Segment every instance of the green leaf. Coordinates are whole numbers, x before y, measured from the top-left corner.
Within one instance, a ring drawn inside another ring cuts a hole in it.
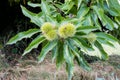
[[[54,46],[56,47],[52,50],[52,61],[53,63],[56,57],[57,59],[58,53],[58,46]]]
[[[97,41],[93,44],[100,50],[98,51],[100,51],[102,55],[102,59],[105,60],[109,59],[108,58],[108,55],[104,50],[101,44]]]
[[[79,54],[80,53],[76,51],[76,46],[74,44],[73,40],[69,39],[67,40],[67,44],[72,51],[73,51],[74,55],[78,57],[79,58],[80,58]]]
[[[41,7],[41,4],[39,3],[33,3],[29,1],[28,4],[30,6],[34,8],[37,7]]]
[[[76,18],[71,18],[73,19],[70,18],[68,19],[62,20],[61,24],[62,22],[62,24],[67,23],[72,23],[76,25],[76,28],[82,25],[80,22],[81,21],[84,19]]]
[[[79,9],[81,5],[82,1],[83,0],[78,0],[77,6],[78,8]]]
[[[97,41],[102,44],[106,44],[112,47],[114,47],[114,45],[110,42],[109,41],[109,40],[104,39],[106,38],[97,37]]]
[[[39,14],[43,14],[41,13],[38,14],[34,13],[31,12],[21,5],[22,13],[27,17],[31,19],[31,22],[35,23],[36,25],[40,27],[43,23],[44,21],[42,17],[43,16]]]
[[[66,63],[66,69],[68,73],[68,80],[72,80],[73,73],[74,67],[75,66],[68,63]]]
[[[98,18],[97,13],[96,15],[94,11],[91,15],[93,22],[95,25],[95,26],[99,28],[99,30],[101,30],[101,26],[98,20]]]
[[[64,49],[63,47],[64,54],[64,58],[68,64],[73,64],[73,59],[71,55],[70,51],[67,44],[64,43],[64,47],[63,45]]]
[[[80,38],[78,39],[85,48],[89,51],[93,51],[94,50],[90,44],[89,46],[85,39],[81,38]]]
[[[64,43],[64,51],[63,49],[64,53],[64,60],[65,58],[67,65],[66,63],[67,67],[66,68],[68,72],[68,80],[71,80],[73,75],[73,69],[74,67],[73,58],[71,54],[69,48],[68,50],[68,45]]]
[[[47,22],[52,22],[50,23],[56,24],[57,23],[55,19],[53,17],[46,15],[46,18]]]
[[[38,47],[40,43],[42,43],[45,39],[43,36],[39,35],[38,37],[33,40],[25,50],[22,56],[26,55],[28,53],[33,49]]]
[[[85,60],[82,59],[84,58],[79,55],[81,54],[78,50],[78,49],[74,44],[73,40],[68,40],[67,45],[68,43],[69,48],[73,51],[73,55],[74,53],[76,57],[75,58],[80,66],[84,69],[89,71],[90,70],[91,70],[90,66],[88,64]]]
[[[89,7],[83,6],[79,9],[79,10],[77,14],[77,18],[82,18],[86,15],[87,15],[90,9]]]
[[[42,16],[37,15],[35,17],[34,15],[31,19],[31,22],[35,24],[39,27],[41,27],[41,25],[46,21],[42,19],[45,18],[41,15]],[[42,13],[41,12],[41,14],[42,14]]]
[[[39,30],[41,29],[30,29],[27,31],[21,32],[16,35],[10,39],[7,43],[8,44],[13,44],[17,42],[18,41],[22,40],[24,38],[29,38],[33,35],[41,31]]]
[[[77,32],[82,32],[87,34],[91,32],[99,29],[98,27],[92,26],[80,26],[77,28]]]
[[[113,0],[115,1],[111,0],[108,0],[108,4],[110,5],[107,5],[111,8],[112,7],[117,10],[120,11],[120,5],[118,1],[119,0]]]
[[[57,41],[51,41],[53,42],[48,42],[42,49],[40,55],[38,57],[38,61],[41,62],[43,61],[47,53],[51,50],[57,45]]]
[[[60,22],[65,20],[65,19],[60,13],[56,13],[56,16],[55,17],[57,22]]]
[[[35,13],[31,12],[25,8],[25,7],[21,5],[20,7],[21,7],[23,14],[27,17],[31,18],[36,15]]]
[[[118,41],[116,38],[109,34],[102,32],[96,32],[95,35],[96,33],[97,37],[103,38],[109,41],[115,42],[119,42]]]
[[[104,4],[104,9],[109,12],[112,16],[120,16],[120,13],[118,9],[117,11],[114,7],[110,7],[106,4]]]
[[[76,38],[78,36],[79,37],[83,37],[87,35],[83,32],[76,32],[75,34]]]
[[[67,3],[63,4],[61,9],[66,12],[64,13],[67,14],[73,7],[75,3],[72,1],[68,2],[65,2]]]
[[[85,57],[80,54],[82,53],[78,54],[80,55],[80,58],[76,57],[76,60],[79,66],[80,66],[84,69],[88,71],[91,71],[91,68],[87,62],[84,58]]]
[[[75,14],[76,16],[77,14],[77,6],[75,6],[75,2],[73,6],[69,11],[68,13],[69,15],[68,14],[69,18],[73,18]],[[72,14],[69,14],[70,13]]]
[[[107,16],[106,15],[104,16],[107,22],[106,27],[107,29],[112,30],[113,30],[114,26],[114,22]]]
[[[105,25],[106,27],[107,22],[105,18],[104,10],[103,9],[98,7],[99,6],[92,6],[93,10],[94,10],[101,21],[104,27]]]
[[[50,7],[49,6],[51,5],[48,5],[47,1],[43,0],[41,2],[41,8],[43,13],[49,15],[50,15]]]
[[[115,17],[115,21],[120,25],[120,17]]]
[[[64,55],[63,48],[64,42],[60,41],[58,41],[58,56],[57,54],[56,62],[57,68],[60,68],[64,61]]]
[[[77,47],[81,48],[82,51],[87,52],[86,46],[85,48],[80,41],[76,38],[72,38],[72,39],[74,43]]]
[[[84,26],[93,26],[93,23],[90,12],[88,15],[87,13],[87,15],[82,23]]]
[[[71,2],[73,0],[65,0],[65,4],[67,2]]]
[[[109,41],[115,46],[113,47],[109,46],[105,44],[101,44],[106,52],[107,52],[108,55],[120,55],[120,44],[117,42],[113,42]]]

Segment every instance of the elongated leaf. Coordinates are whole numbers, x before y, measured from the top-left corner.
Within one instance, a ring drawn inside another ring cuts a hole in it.
[[[69,47],[73,52],[75,54],[76,58],[75,58],[80,66],[85,69],[87,70],[91,70],[91,69],[87,62],[84,60],[83,59],[80,55],[80,53],[76,47],[74,46],[74,42],[72,40],[68,40],[68,43],[67,43]]]
[[[54,14],[54,15],[56,19],[56,21],[60,22],[65,20],[65,18],[59,13],[58,13]]]
[[[82,23],[84,26],[93,26],[93,22],[91,18],[91,14],[89,12]]]
[[[94,51],[89,51],[88,53],[84,53],[90,56],[95,56],[101,59],[102,57],[102,55],[98,48],[93,44],[92,45],[93,49],[94,47]]]
[[[81,53],[81,51],[79,55],[80,57],[81,58],[76,58],[76,60],[79,66],[88,71],[91,71],[92,70],[88,63],[87,62],[84,58],[84,57]]]
[[[118,42],[118,40],[116,38],[109,34],[102,32],[97,32],[96,34],[97,36],[105,39],[109,41]]]
[[[100,28],[93,26],[80,26],[77,28],[77,32],[82,32],[87,34],[91,32],[92,31],[98,30]]]
[[[108,45],[112,47],[114,47],[114,43],[113,45],[110,41],[109,43],[109,40],[104,39],[106,38],[97,37],[97,40],[99,43]]]
[[[65,12],[66,14],[70,12],[70,10],[74,11],[73,12],[73,13],[77,11],[75,11],[74,12],[75,8],[72,10],[72,8],[73,8],[75,3],[72,1],[70,2],[69,3],[67,7],[67,11]],[[67,4],[66,3],[66,5],[67,5]]]
[[[57,45],[57,41],[51,41],[53,42],[48,42],[42,49],[40,55],[38,57],[38,61],[41,62],[43,61],[47,53],[51,50]]]
[[[73,75],[74,66],[68,63],[66,63],[66,69],[68,73],[68,80],[71,80]]]
[[[96,27],[98,27],[101,31],[101,26],[98,20],[98,18],[97,13],[96,15],[94,11],[91,15],[93,21]]]
[[[72,80],[71,79],[73,75],[73,70],[74,66],[73,68],[74,65],[73,60],[73,56],[72,58],[69,48],[68,50],[68,45],[66,44],[64,44],[64,57],[67,64],[66,63],[67,67],[66,68],[68,72],[68,80]]]
[[[91,45],[88,45],[85,39],[79,38],[79,40],[84,47],[89,51],[93,51],[94,50]]]
[[[28,53],[33,49],[38,47],[40,43],[41,43],[46,39],[44,37],[40,35],[41,36],[39,36],[33,40],[25,50],[22,56],[23,56]]]
[[[72,38],[75,45],[80,48],[83,52],[87,52],[87,50],[77,38]]]
[[[35,13],[31,12],[25,8],[25,7],[21,5],[20,7],[21,7],[23,14],[27,17],[31,18],[36,15]]]
[[[48,1],[42,0],[41,5],[42,12],[44,12],[44,14],[50,15],[50,6],[49,8],[50,4],[49,6],[47,2]]]
[[[54,46],[56,47],[52,50],[52,61],[53,63],[55,59],[58,55],[58,46]]]
[[[99,6],[92,6],[93,10],[94,10],[101,21],[104,27],[106,25],[107,23],[107,22],[105,18],[104,10],[103,9],[98,7]]]
[[[61,23],[63,24],[64,23],[72,23],[76,24],[76,27],[78,27],[82,25],[83,24],[79,22],[83,20],[82,18],[71,18],[73,19],[70,18],[68,19],[64,20],[63,19]]]
[[[65,59],[64,60],[64,55],[63,48],[64,42],[60,41],[58,43],[58,54],[56,59],[56,63],[58,70],[60,68],[63,63]]]
[[[55,19],[53,17],[46,15],[46,18],[47,22],[52,22],[50,23],[56,24],[57,23]]]
[[[102,55],[102,59],[105,60],[109,59],[108,58],[108,55],[104,50],[101,44],[97,41],[96,40],[95,45],[97,48],[98,48]]]
[[[78,19],[79,18],[83,18],[86,14],[87,16],[88,11],[89,13],[90,8],[85,6],[82,6],[79,10],[77,14]]]
[[[68,48],[68,45],[66,44],[64,44],[64,49],[63,47],[64,55],[64,59],[65,59],[67,63],[72,65],[73,63],[73,59],[70,52]]]
[[[83,0],[78,0],[77,6],[78,8],[79,9],[81,5],[82,1]]]
[[[35,23],[36,25],[40,27],[43,23],[44,21],[42,17],[43,16],[35,13],[33,13],[31,12],[21,5],[22,13],[27,17],[31,19],[31,22]]]
[[[73,51],[74,55],[78,57],[79,58],[80,58],[79,54],[76,50],[76,46],[75,46],[73,41],[70,39],[67,41],[67,44],[72,51]]]
[[[104,16],[107,22],[106,27],[107,29],[112,30],[113,30],[114,26],[114,22],[107,16],[106,15]]]
[[[35,8],[36,7],[41,7],[41,4],[39,3],[33,3],[29,1],[28,4],[30,6]]]
[[[66,14],[71,10],[75,3],[72,1],[68,1],[70,2],[65,2],[67,3],[63,4],[61,9],[63,10],[61,11],[66,11]]]
[[[71,0],[65,0],[65,3],[73,1]]]
[[[22,40],[24,38],[29,38],[33,35],[41,31],[38,29],[30,29],[27,31],[21,32],[16,35],[10,39],[7,43],[8,44],[13,44],[17,42],[18,41]]]
[[[113,0],[115,1],[111,0],[108,0],[109,7],[112,7],[119,11],[120,11],[120,5],[118,1],[119,0]]]
[[[106,4],[104,4],[104,9],[109,12],[112,16],[120,16],[120,13],[118,9],[117,11],[114,7],[110,7]],[[107,0],[107,1],[108,1],[109,0]]]
[[[114,47],[108,46],[110,45],[102,44],[101,44],[103,47],[105,51],[105,53],[106,51],[108,55],[120,55],[120,44],[117,42],[110,42],[114,44]]]
[[[119,24],[120,27],[120,17],[115,17],[115,21]]]
[[[76,32],[75,34],[76,38],[78,36],[79,37],[83,37],[87,35],[86,33],[82,32]]]

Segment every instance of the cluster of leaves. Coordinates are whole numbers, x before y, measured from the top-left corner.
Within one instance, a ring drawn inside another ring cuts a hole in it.
[[[39,56],[38,57],[38,61],[41,62],[43,61],[47,53],[50,51],[52,52],[52,58],[53,62],[56,58],[56,64],[58,68],[65,62],[66,64],[66,69],[68,73],[68,79],[71,80],[72,76],[73,76],[74,64],[74,59],[77,61],[80,66],[87,70],[91,70],[91,69],[88,64],[84,58],[83,54],[87,54],[91,56],[96,56],[104,60],[108,59],[109,53],[105,50],[106,48],[105,47],[106,45],[112,48],[113,49],[120,48],[119,41],[111,35],[106,32],[107,31],[114,30],[114,29],[119,27],[120,25],[120,5],[118,1],[119,0],[69,0],[65,0],[62,4],[60,1],[54,0],[41,0],[41,4],[36,4],[29,2],[28,3],[29,6],[34,7],[40,7],[41,11],[42,12],[36,13],[34,13],[30,11],[23,6],[21,4],[21,7],[22,11],[25,16],[30,18],[31,22],[35,24],[39,27],[38,29],[34,28],[27,31],[21,32],[16,35],[9,40],[7,44],[13,44],[23,39],[24,38],[29,38],[34,35],[34,34],[39,33],[38,37],[35,38],[28,46],[25,50],[23,54],[23,56],[28,53],[33,49],[38,47],[40,43],[44,43],[44,45]],[[116,47],[115,43],[119,45]],[[44,26],[47,26],[47,28],[44,28]],[[52,27],[50,26],[54,26],[54,28]],[[72,27],[69,26],[73,25],[72,26]],[[46,24],[47,21],[47,25]]]

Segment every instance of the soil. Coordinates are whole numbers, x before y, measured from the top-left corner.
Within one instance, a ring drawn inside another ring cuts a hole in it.
[[[13,66],[10,66],[4,67],[4,65],[2,65],[1,69],[0,70],[0,80],[67,80],[67,73],[66,73],[64,65],[58,70],[56,67],[55,63],[52,63],[51,58],[50,60],[50,56],[47,56],[45,60],[41,63],[37,63],[37,61],[33,60],[19,60],[19,62]],[[91,68],[92,66],[92,71],[89,72],[84,70],[76,64],[75,65],[74,71],[74,75],[72,79],[73,80],[120,80],[120,56],[110,56],[110,59],[107,61],[97,61],[93,63],[90,63]],[[4,64],[5,63],[1,63],[3,64]]]

